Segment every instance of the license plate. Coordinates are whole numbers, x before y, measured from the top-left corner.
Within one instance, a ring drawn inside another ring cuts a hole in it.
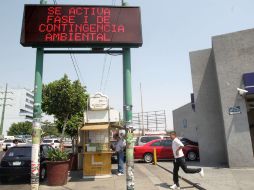
[[[13,162],[13,166],[20,166],[21,164],[22,163],[18,161],[14,161],[16,162]]]

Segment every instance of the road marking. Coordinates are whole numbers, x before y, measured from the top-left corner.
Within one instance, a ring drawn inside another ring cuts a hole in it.
[[[157,189],[160,190],[164,190],[169,188],[167,188],[161,187],[160,184],[164,183],[157,177],[146,168],[142,165],[135,165],[136,168],[137,166],[140,170],[141,171],[145,174],[154,185],[157,185]]]

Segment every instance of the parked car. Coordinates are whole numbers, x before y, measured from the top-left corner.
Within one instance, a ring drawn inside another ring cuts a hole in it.
[[[42,145],[43,144],[51,145],[53,148],[60,148],[60,142],[57,138],[54,138],[50,139],[45,139],[42,141]]]
[[[141,146],[144,145],[149,142],[153,140],[160,139],[166,139],[170,138],[169,136],[157,135],[153,135],[149,136],[143,136],[137,137],[135,145],[137,146]]]
[[[187,138],[181,137],[179,137],[179,138],[184,145],[191,145],[198,146],[198,143],[191,140]]]
[[[8,150],[10,148],[15,146],[16,145],[12,142],[15,140],[17,140],[18,144],[20,144],[25,145],[26,143],[24,140],[20,139],[16,139],[12,140],[8,139],[9,140],[4,140],[3,144],[2,142],[2,147],[4,151]]]
[[[30,145],[17,145],[17,146],[9,148],[3,157],[0,164],[0,179],[2,183],[8,182],[9,178],[12,177],[29,177],[31,172],[31,154],[32,146]],[[46,177],[46,169],[47,153],[48,151],[53,149],[53,147],[49,145],[40,145],[40,180],[44,180]]]
[[[154,149],[156,149],[157,157],[158,160],[167,160],[174,159],[172,148],[172,140],[168,139],[156,139],[158,140],[153,140],[142,146],[135,146],[134,149],[134,158],[137,159],[142,159],[146,162],[149,163],[153,161]],[[184,154],[187,159],[193,161],[198,159],[199,157],[199,153],[198,146],[189,145],[185,145],[183,149]]]
[[[72,146],[72,140],[64,140],[63,142],[63,146],[66,148],[71,148]]]

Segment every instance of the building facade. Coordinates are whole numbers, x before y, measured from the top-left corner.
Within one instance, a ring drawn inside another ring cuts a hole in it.
[[[4,118],[3,131],[3,135],[7,135],[7,133],[10,127],[13,123],[29,121],[30,122],[34,121],[33,120],[33,113],[34,95],[33,91],[28,89],[23,88],[13,89],[15,88],[11,88],[7,90],[7,95],[5,111]],[[4,99],[3,101],[5,89],[4,88],[0,88],[0,122],[1,122],[3,105]],[[54,122],[54,117],[50,115],[43,113],[42,116],[42,122]]]
[[[254,166],[254,111],[254,29],[248,30],[212,37],[212,48],[193,52],[190,53],[190,60],[194,97],[195,110],[184,107],[179,108],[173,112],[175,130],[184,133],[196,133],[199,144],[201,163],[205,165],[225,165],[231,167],[245,167]],[[191,132],[185,132],[177,122],[186,119],[190,126],[196,126],[189,129]],[[181,111],[185,111],[185,115],[181,115]],[[239,91],[238,89],[244,89]]]
[[[3,131],[3,135],[7,135],[8,130],[13,123],[29,121],[30,122],[32,122],[33,118],[33,107],[34,99],[33,101],[34,96],[33,92],[27,89],[22,88],[24,89],[8,89],[5,111],[4,118]],[[4,101],[5,100],[1,99],[0,116],[1,119],[2,117],[2,113],[3,105],[2,105]],[[0,94],[1,98],[4,98],[4,95],[5,89],[0,89],[2,93]]]

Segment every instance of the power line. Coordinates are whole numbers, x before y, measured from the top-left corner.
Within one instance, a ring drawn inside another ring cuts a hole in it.
[[[71,52],[70,55],[72,62],[73,65],[77,76],[79,81],[80,81],[79,75],[74,61],[73,54]]]
[[[84,80],[84,79],[80,70],[79,65],[76,58],[75,54],[70,53],[70,55],[72,62],[73,65],[77,76],[79,81],[80,81],[84,84],[82,85],[85,85]],[[56,6],[57,3],[57,0],[53,0],[53,2]],[[81,77],[81,81],[80,79]]]
[[[107,60],[107,54],[105,54],[104,59],[103,67],[102,72],[100,86],[100,92],[102,90],[102,86],[104,77],[105,68]]]
[[[108,69],[107,75],[104,86],[104,90],[103,90],[105,93],[105,89],[106,89],[109,78],[110,74],[111,67],[112,61],[113,56],[111,54],[110,61]]]
[[[79,75],[83,84],[84,85],[85,85],[83,76],[82,75],[81,71],[79,67],[79,65],[76,58],[75,54],[72,54],[74,59],[74,61],[76,65]]]

